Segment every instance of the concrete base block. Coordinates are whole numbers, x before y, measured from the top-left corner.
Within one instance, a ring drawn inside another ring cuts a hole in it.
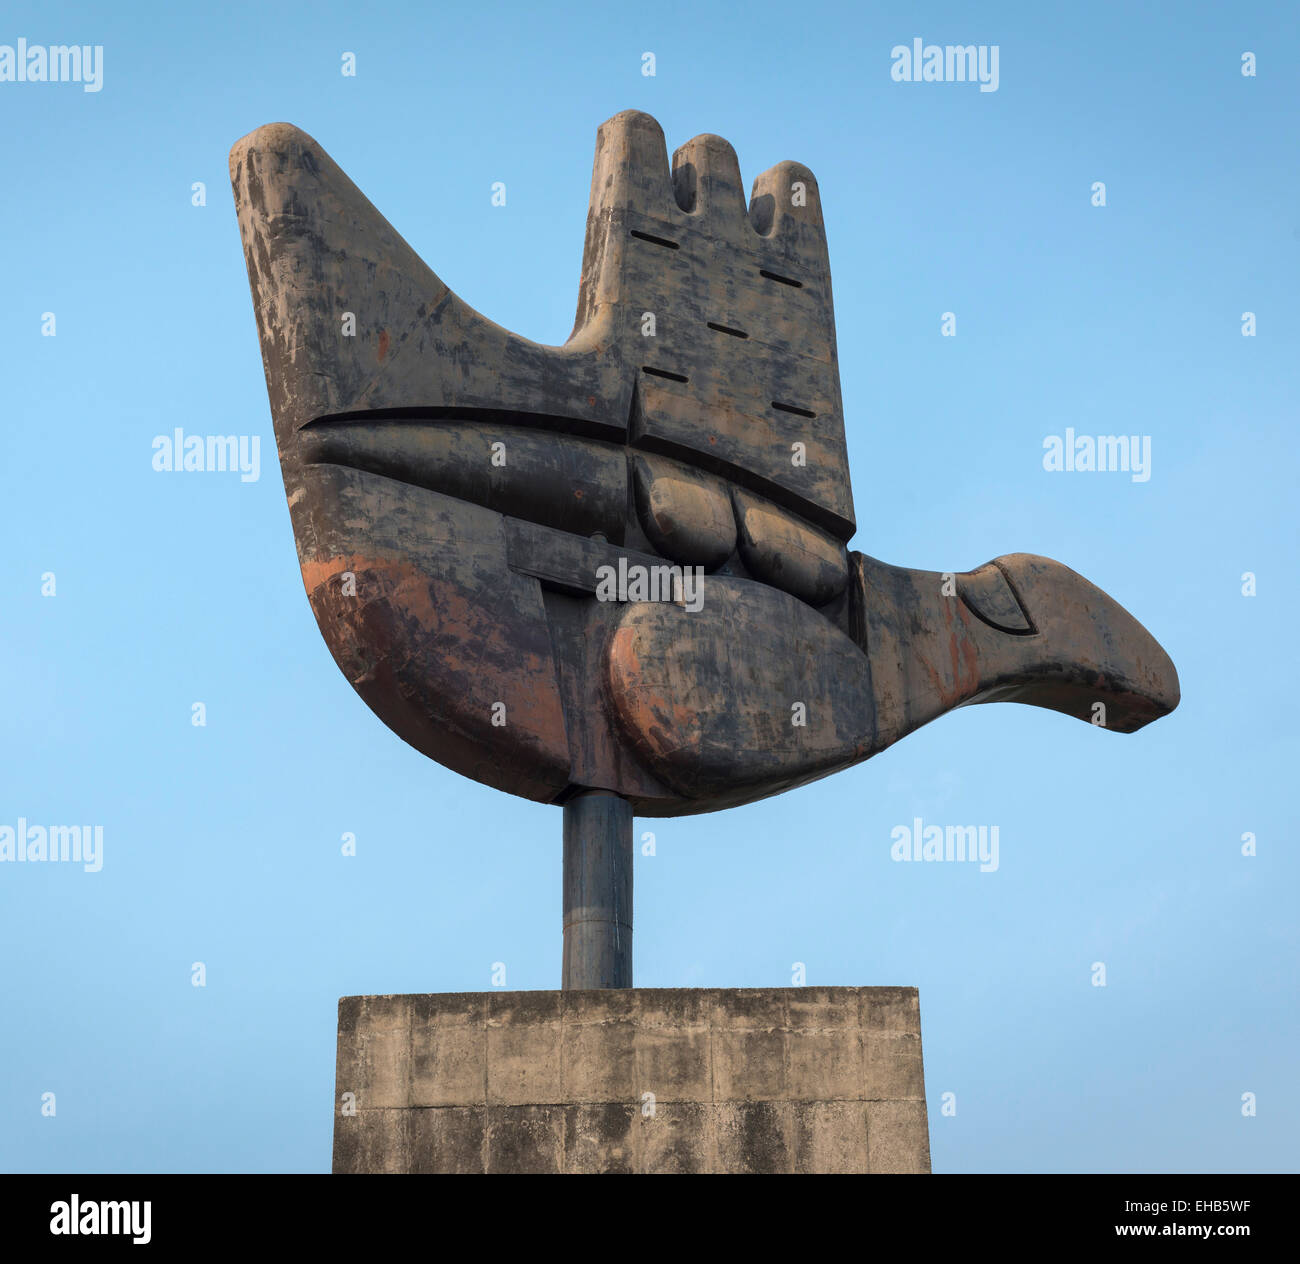
[[[344,998],[340,1000],[333,1169],[337,1173],[856,1172],[930,1172],[930,1157],[917,991],[913,988],[810,987],[782,989],[637,989],[468,993]]]

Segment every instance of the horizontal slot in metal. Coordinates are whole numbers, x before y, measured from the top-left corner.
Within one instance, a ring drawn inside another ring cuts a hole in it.
[[[674,250],[679,249],[679,243],[649,234],[634,229],[629,231],[632,237]]]

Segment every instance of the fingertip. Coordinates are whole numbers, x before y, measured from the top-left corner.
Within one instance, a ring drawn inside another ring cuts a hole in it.
[[[229,167],[232,181],[236,179],[240,167],[248,160],[256,156],[275,155],[292,158],[300,158],[306,152],[319,152],[320,148],[309,134],[292,124],[285,122],[276,122],[258,127],[235,142],[229,153]]]
[[[802,229],[811,230],[824,240],[824,225],[818,184],[811,170],[801,163],[787,160],[774,165],[759,175],[752,186],[749,208],[750,222],[755,231],[764,237],[796,238]]]
[[[684,212],[692,214],[710,214],[739,225],[745,216],[745,204],[738,157],[730,143],[718,135],[706,133],[692,138],[675,151],[672,165],[673,189],[678,207]]]
[[[626,110],[612,116],[598,127],[592,186],[591,202],[594,209],[632,209],[660,216],[672,200],[666,141],[661,127],[651,115],[638,110]]]

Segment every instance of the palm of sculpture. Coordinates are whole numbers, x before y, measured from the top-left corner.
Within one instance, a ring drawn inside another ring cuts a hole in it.
[[[289,505],[306,589],[325,639],[346,677],[388,726],[426,755],[482,783],[536,800],[563,804],[591,790],[617,795],[641,816],[713,811],[777,793],[864,760],[945,711],[970,702],[1022,701],[1092,720],[1094,701],[1106,704],[1106,727],[1131,732],[1178,705],[1177,673],[1157,642],[1113,600],[1058,562],[1015,554],[956,576],[894,568],[844,548],[855,528],[846,456],[827,251],[817,184],[805,167],[785,162],[759,176],[747,210],[734,151],[717,136],[697,136],[668,163],[662,132],[649,115],[625,111],[599,128],[575,332],[562,348],[541,347],[490,323],[450,292],[309,136],[283,123],[259,129],[234,146],[231,169]],[[596,600],[602,566],[700,566],[707,574],[698,611],[670,602]]]

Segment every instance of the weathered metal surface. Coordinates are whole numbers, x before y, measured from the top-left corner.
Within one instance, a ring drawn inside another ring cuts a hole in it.
[[[300,446],[309,463],[345,465],[443,493],[519,518],[586,536],[599,534],[617,544],[623,541],[627,499],[627,461],[622,445],[539,432],[524,427],[445,419],[424,427],[407,421],[320,421],[301,430]],[[493,444],[501,445],[502,464],[493,463]]]
[[[702,566],[705,571],[714,571],[736,551],[737,529],[726,482],[666,458],[637,454],[633,461],[639,521],[651,546],[670,561]]]
[[[757,178],[747,207],[734,151],[717,136],[696,137],[669,162],[661,130],[650,116],[627,111],[599,128],[575,330],[563,348],[539,346],[492,324],[451,293],[311,138],[285,123],[259,129],[233,147],[231,171],[284,478],[305,586],[325,639],[346,676],[387,725],[431,758],[483,783],[542,802],[579,803],[582,791],[608,791],[645,816],[713,811],[780,792],[863,760],[957,705],[1018,700],[1094,721],[1101,701],[1105,727],[1130,732],[1178,705],[1178,676],[1163,649],[1118,603],[1058,562],[1015,554],[957,576],[895,568],[844,548],[855,528],[841,408],[829,266],[818,186],[807,168],[783,162]]]
[[[733,495],[739,529],[739,549],[741,558],[754,578],[789,592],[813,607],[821,607],[844,590],[848,577],[847,555],[843,544],[771,503],[743,489],[734,488]]]
[[[630,804],[618,795],[588,791],[565,803],[563,811],[563,950],[562,989],[631,988],[633,977],[633,818]]]
[[[607,686],[621,736],[651,768],[686,801],[731,805],[754,799],[756,787],[769,794],[836,770],[865,757],[874,731],[870,662],[853,641],[812,608],[787,593],[745,580],[720,576],[708,578],[705,606],[696,614],[670,603],[627,604],[609,645]]]

